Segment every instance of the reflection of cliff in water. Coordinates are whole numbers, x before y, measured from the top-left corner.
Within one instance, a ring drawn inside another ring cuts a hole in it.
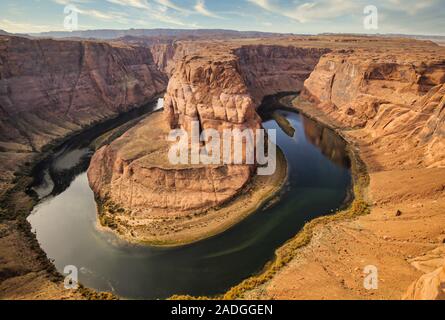
[[[306,117],[302,117],[303,126],[307,138],[309,142],[313,144],[319,148],[323,154],[336,164],[343,167],[350,168],[351,164],[346,149],[346,142],[339,137],[333,130],[324,127],[319,124],[315,121],[311,119]]]

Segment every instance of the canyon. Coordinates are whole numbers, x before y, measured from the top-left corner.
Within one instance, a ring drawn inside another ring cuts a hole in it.
[[[2,173],[2,196],[14,185],[14,172],[45,150],[45,146],[97,122],[146,103],[165,91],[163,114],[157,113],[141,121],[114,141],[101,147],[93,157],[88,173],[90,184],[101,206],[100,217],[102,224],[129,240],[152,242],[156,244],[187,243],[224,230],[247,216],[252,210],[241,210],[249,199],[251,209],[280,190],[286,171],[259,182],[254,167],[237,165],[173,167],[164,159],[169,146],[163,138],[170,129],[181,128],[189,130],[191,121],[199,121],[201,127],[221,131],[226,128],[260,128],[261,120],[257,110],[264,97],[284,91],[301,92],[301,96],[292,102],[296,109],[332,127],[356,149],[366,166],[370,182],[363,192],[370,209],[369,215],[320,224],[312,230],[310,243],[293,251],[293,258],[271,277],[252,288],[237,290],[236,298],[289,299],[362,299],[443,298],[444,232],[444,193],[445,49],[430,42],[372,37],[320,36],[249,39],[158,41],[126,37],[115,41],[28,40],[23,38],[0,36],[0,117]],[[51,278],[33,253],[26,261],[17,252],[35,252],[26,243],[15,219],[2,219],[0,243],[3,250],[0,290],[7,298],[54,297],[81,298],[77,292],[68,294]],[[372,264],[378,266],[381,279],[379,290],[374,292],[363,289],[363,267]],[[15,217],[30,206],[14,203],[14,207],[2,208],[2,212]],[[26,197],[22,189],[14,197]]]
[[[87,41],[32,40],[18,37],[0,37],[0,136],[0,158],[3,164],[1,171],[2,192],[7,188],[7,181],[11,179],[11,174],[16,168],[17,162],[23,163],[29,161],[46,146],[66,136],[99,122],[149,102],[165,90],[168,77],[158,69],[150,52],[142,48]]]

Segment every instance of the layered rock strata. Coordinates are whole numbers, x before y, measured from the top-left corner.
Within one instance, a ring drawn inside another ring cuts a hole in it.
[[[40,150],[42,146],[54,139],[76,129],[148,102],[165,88],[167,79],[165,75],[158,71],[151,55],[144,47],[116,47],[109,44],[85,41],[30,40],[16,37],[1,37],[0,42],[0,67],[1,143],[4,148],[15,150],[14,148]]]
[[[260,103],[263,97],[281,92],[300,92],[303,88],[304,81],[308,78],[323,55],[331,51],[329,48],[308,48],[292,46],[268,45],[246,45],[234,50],[234,54],[238,57],[239,70],[250,93],[254,98],[256,104]]]
[[[314,100],[325,113],[342,127],[363,128],[377,141],[382,141],[384,137],[395,136],[399,139],[405,138],[406,146],[394,145],[394,152],[397,158],[405,153],[404,166],[412,165],[420,160],[427,166],[439,166],[444,165],[445,156],[443,152],[444,123],[445,63],[443,56],[437,54],[408,55],[404,52],[395,49],[377,55],[361,50],[329,54],[323,57],[305,84],[303,96]],[[409,148],[423,148],[424,156],[420,159],[409,159]]]
[[[94,123],[147,103],[166,88],[167,78],[165,74],[159,71],[150,52],[146,48],[87,41],[30,40],[25,38],[0,36],[0,159],[4,159],[5,169],[3,178],[9,177],[10,173],[34,153],[40,152],[45,145]]]
[[[250,173],[248,166],[233,166],[215,165],[211,166],[197,165],[175,165],[170,163],[167,157],[171,144],[167,142],[166,137],[169,132],[169,128],[162,115],[158,113],[148,118],[111,144],[100,149],[93,158],[88,173],[91,187],[101,199],[109,199],[114,203],[130,212],[133,217],[142,216],[156,218],[180,217],[193,213],[199,213],[223,203],[235,195],[249,179]]]

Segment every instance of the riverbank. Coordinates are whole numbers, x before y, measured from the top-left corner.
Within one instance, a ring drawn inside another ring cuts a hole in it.
[[[402,170],[392,165],[392,154],[385,152],[384,142],[372,143],[373,137],[364,129],[342,129],[341,125],[331,119],[315,105],[300,99],[292,100],[292,106],[309,117],[316,119],[334,129],[350,143],[351,151],[359,161],[353,161],[353,175],[356,182],[354,190],[356,199],[350,208],[334,216],[317,219],[310,223],[292,240],[277,251],[277,259],[269,265],[261,275],[247,280],[225,294],[223,298],[269,299],[382,299],[421,298],[412,294],[407,296],[407,291],[411,284],[424,274],[439,269],[443,264],[445,233],[441,227],[445,222],[444,210],[445,206],[444,194],[445,169],[421,167]],[[378,268],[378,290],[366,290],[363,283],[365,276],[364,270],[369,264]],[[390,140],[394,143],[397,137],[392,136]],[[414,151],[411,155],[414,159],[417,155]]]
[[[122,208],[107,198],[102,200],[96,193],[96,198],[98,205],[100,228],[104,227],[112,231],[121,238],[131,243],[165,247],[180,246],[193,243],[219,234],[227,230],[244,219],[255,211],[276,201],[287,179],[287,162],[282,152],[277,147],[277,169],[273,175],[267,176],[253,175],[246,184],[231,197],[221,204],[210,209],[202,210],[190,210],[190,212],[177,214],[167,210],[159,210],[159,214],[155,215],[155,210],[150,211],[150,217],[143,218],[143,213]],[[124,153],[131,158],[137,157],[145,162],[140,166],[158,171],[180,170],[185,171],[201,170],[200,166],[183,166],[170,168],[170,164],[166,161],[169,145],[165,138],[168,134],[168,129],[164,122],[161,114],[156,114],[146,119],[125,136],[122,141],[116,141],[117,145],[125,147],[124,151],[118,149],[117,153]],[[137,141],[133,144],[133,137],[137,137]],[[140,141],[145,141],[142,146]],[[156,191],[161,193],[163,189]]]
[[[294,112],[276,111],[286,118],[296,131],[294,137],[289,137],[273,119],[264,119],[263,127],[277,130],[277,143],[288,161],[288,178],[279,199],[248,216],[225,232],[191,245],[169,248],[130,244],[114,234],[97,229],[97,207],[86,174],[79,175],[63,193],[37,207],[30,219],[43,249],[54,259],[59,270],[68,264],[82,266],[81,282],[88,286],[101,290],[111,288],[118,296],[136,299],[162,299],[178,293],[187,293],[191,295],[216,295],[256,273],[273,257],[275,250],[288,240],[309,221],[323,213],[341,207],[351,185],[351,176],[348,163],[339,163],[336,157],[331,157],[332,151],[347,159],[344,142],[332,135],[325,128],[316,126],[308,119]],[[139,139],[133,139],[143,151],[148,150],[143,143],[153,147],[152,141],[146,141],[143,135],[135,135]],[[319,145],[315,139],[320,135],[327,137],[325,144]],[[154,126],[142,126],[148,130]],[[118,141],[128,147],[126,141]]]
[[[391,167],[391,162],[385,162],[389,155],[376,145],[368,142],[373,138],[363,129],[344,128],[341,123],[334,121],[314,104],[304,99],[284,97],[282,103],[323,124],[333,130],[348,142],[354,182],[354,200],[348,208],[330,216],[321,217],[310,222],[292,239],[276,251],[275,259],[268,263],[260,274],[247,279],[215,299],[259,299],[263,300],[310,299],[416,299],[435,296],[432,288],[420,295],[419,286],[423,288],[423,281],[437,272],[444,265],[445,233],[441,227],[445,221],[443,213],[445,207],[444,194],[445,168],[418,168],[403,170]],[[366,266],[375,266],[378,271],[378,289],[368,291],[364,285]],[[187,296],[173,296],[172,299],[195,299]]]
[[[264,291],[263,287],[275,279],[276,275],[284,269],[298,256],[299,250],[309,245],[313,239],[315,231],[331,223],[340,222],[350,220],[370,213],[370,206],[367,199],[367,191],[369,183],[369,178],[366,166],[360,157],[359,150],[352,145],[343,135],[341,131],[337,130],[332,124],[323,121],[319,121],[317,117],[307,111],[293,105],[293,101],[298,99],[298,93],[290,94],[273,96],[269,97],[269,105],[273,107],[263,111],[273,114],[274,110],[279,109],[283,109],[292,112],[298,112],[332,130],[341,137],[348,143],[347,153],[351,162],[351,173],[353,181],[350,198],[345,200],[344,208],[334,214],[326,212],[325,215],[315,219],[305,224],[303,228],[292,238],[276,250],[274,259],[267,263],[261,272],[243,281],[223,294],[215,297],[195,297],[179,295],[173,296],[169,299],[176,300],[213,299],[231,300],[242,299],[272,299],[259,295]],[[290,128],[288,123],[281,123],[280,126]]]
[[[123,133],[119,125],[131,119],[140,117],[151,110],[156,103],[154,99],[153,102],[105,120],[93,123],[78,131],[56,140],[42,148],[43,152],[37,153],[22,166],[16,168],[15,177],[9,189],[2,193],[0,213],[0,249],[2,253],[2,263],[0,267],[0,299],[108,299],[116,299],[114,295],[107,293],[99,293],[86,287],[81,287],[77,290],[65,290],[63,283],[64,276],[57,271],[53,263],[42,249],[36,238],[36,234],[32,230],[27,218],[39,201],[36,195],[31,192],[31,187],[34,183],[34,176],[39,169],[55,151],[71,140],[87,136],[94,131],[106,130],[114,125],[119,127],[111,131],[116,135]]]

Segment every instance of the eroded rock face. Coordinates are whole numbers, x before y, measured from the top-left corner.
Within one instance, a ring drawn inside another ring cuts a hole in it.
[[[235,195],[244,185],[250,177],[250,172],[248,166],[205,166],[201,165],[191,166],[178,166],[170,164],[167,156],[170,145],[166,139],[169,131],[163,116],[159,113],[148,118],[108,146],[101,148],[93,157],[88,173],[90,184],[95,193],[102,199],[109,199],[120,207],[128,211],[133,215],[144,218],[151,218],[182,216],[194,212],[201,212],[225,202]]]
[[[200,45],[195,45],[193,41],[170,41],[162,42],[157,43],[152,43],[148,45],[148,46],[159,69],[170,77],[171,77],[177,64],[177,62],[187,55],[195,53],[199,50]]]
[[[411,265],[415,268],[424,273],[425,274],[412,283],[403,297],[406,300],[445,300],[445,267],[444,263],[445,259],[444,255],[445,247],[442,246],[435,249],[411,260]]]
[[[352,50],[332,53],[323,57],[305,84],[305,93],[308,97],[312,97],[322,104],[326,111],[342,123],[353,127],[366,125],[369,120],[375,117],[381,105],[386,104],[412,106],[434,86],[442,84],[445,80],[445,62],[440,58],[423,59],[417,56],[410,56],[396,50],[373,55],[363,50]]]
[[[362,50],[341,51],[328,54],[322,58],[305,84],[303,96],[316,102],[321,110],[343,128],[363,128],[369,135],[368,140],[383,144],[387,141],[387,147],[391,145],[395,156],[393,166],[407,165],[411,166],[422,163],[428,166],[437,166],[445,164],[443,149],[445,61],[436,51],[430,54],[427,52],[410,55],[395,49],[374,55]],[[418,159],[414,160],[409,153],[414,148],[425,155],[420,163]],[[394,139],[400,142],[395,144]]]
[[[221,131],[225,129],[231,129],[260,128],[260,119],[256,113],[254,101],[238,70],[238,62],[235,56],[225,53],[214,56],[188,56],[179,62],[167,88],[164,104],[166,118],[171,128],[183,128],[188,131],[191,127],[191,121],[199,121],[202,130],[212,128]]]
[[[423,276],[410,287],[405,297],[403,297],[407,300],[445,300],[445,270],[443,267],[434,271]]]
[[[32,161],[35,155],[41,151],[44,146],[96,122],[104,120],[149,102],[157,95],[164,91],[168,80],[166,75],[158,69],[148,48],[121,44],[113,44],[91,41],[58,41],[46,39],[34,40],[18,37],[0,36],[0,161],[2,165],[0,169],[0,195],[10,187],[14,172],[22,165]]]
[[[258,127],[259,118],[255,111],[264,97],[270,95],[285,91],[300,91],[303,87],[303,83],[307,79],[322,55],[330,51],[329,49],[309,48],[301,48],[290,46],[268,45],[247,45],[236,48],[220,46],[217,50],[207,48],[187,56],[177,64],[167,90],[165,105],[167,118],[172,128],[180,127],[189,128],[189,122],[193,120],[200,121],[203,129],[210,128],[254,128]]]
[[[426,151],[425,156],[427,164],[445,165],[444,153],[445,147],[445,84],[434,87],[428,93],[417,105],[420,111],[428,115],[426,123],[421,130],[418,136],[419,143],[426,146]]]
[[[303,48],[291,46],[267,45],[247,45],[233,51],[239,60],[240,71],[244,79],[245,83],[257,104],[261,102],[263,97],[281,92],[300,92],[303,88],[304,82],[309,76],[319,61],[321,56],[329,52],[330,48]]]
[[[25,38],[11,37],[0,37],[0,145],[5,149],[14,151],[20,149],[40,151],[42,147],[55,139],[66,135],[87,125],[139,106],[148,102],[165,89],[167,77],[158,70],[149,51],[141,47],[117,46],[99,42],[79,41],[31,40]]]

